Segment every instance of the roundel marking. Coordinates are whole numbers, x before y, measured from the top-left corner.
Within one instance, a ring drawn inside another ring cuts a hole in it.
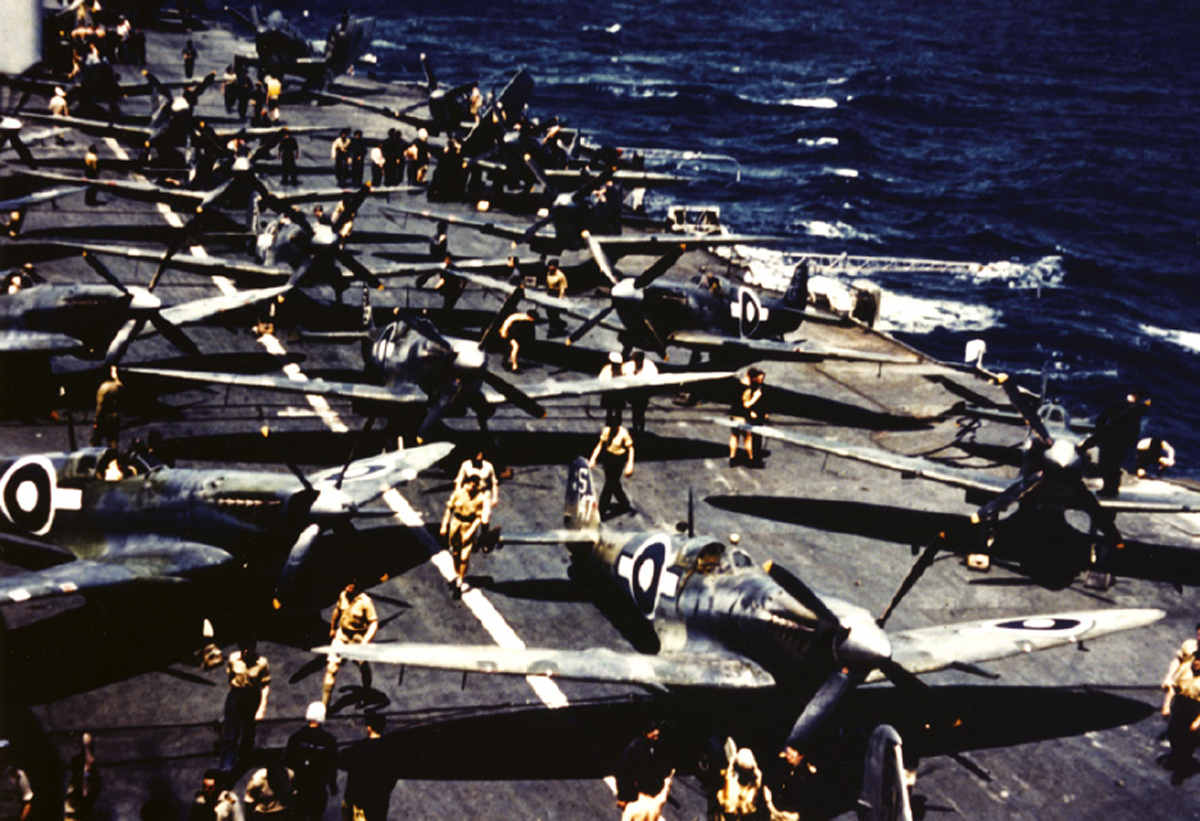
[[[1073,630],[1081,626],[1082,622],[1077,619],[1052,617],[1032,617],[1034,618],[1017,619],[995,623],[996,627],[1004,629],[1035,631],[1041,632],[1048,631],[1060,631]]]
[[[354,481],[364,479],[381,472],[387,468],[387,463],[383,462],[363,462],[351,464],[343,477],[343,481]]]
[[[655,535],[638,544],[632,551],[624,551],[618,562],[618,572],[625,580],[634,603],[645,616],[652,618],[660,593],[659,586],[666,560],[667,544],[665,537],[661,535]]]
[[[743,287],[739,291],[740,313],[740,331],[743,336],[751,336],[757,329],[762,317],[761,305],[756,295]]]
[[[48,532],[53,519],[56,476],[53,466],[45,457],[35,457],[20,459],[8,468],[0,480],[0,511],[16,528],[38,535]]]

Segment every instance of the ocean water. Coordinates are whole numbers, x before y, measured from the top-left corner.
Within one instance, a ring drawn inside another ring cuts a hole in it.
[[[1014,372],[1035,390],[1045,370],[1050,393],[1077,415],[1093,415],[1136,384],[1155,393],[1145,430],[1167,436],[1178,448],[1181,474],[1200,477],[1200,433],[1193,431],[1194,410],[1200,403],[1200,289],[1197,285],[1200,119],[1200,10],[1192,3],[1050,2],[846,2],[835,4],[668,2],[421,2],[402,4],[365,0],[351,10],[379,18],[372,50],[385,79],[420,79],[419,53],[427,52],[446,85],[473,79],[498,90],[517,66],[528,66],[537,84],[532,103],[534,115],[556,114],[601,142],[652,148],[651,163],[696,174],[699,182],[668,195],[681,201],[718,204],[731,229],[790,236],[789,250],[995,262],[975,274],[873,274],[885,290],[885,326],[936,356],[960,359],[965,341],[979,335],[989,343],[989,365]],[[322,38],[334,9],[310,13],[313,38]],[[692,160],[687,152],[729,156],[734,162]]]

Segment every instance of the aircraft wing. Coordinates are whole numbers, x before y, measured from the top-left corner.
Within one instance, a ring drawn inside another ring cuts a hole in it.
[[[272,288],[239,291],[235,293],[186,302],[163,309],[160,314],[174,325],[183,325],[203,321],[217,315],[261,302],[270,300],[289,291],[291,286],[284,285]]]
[[[527,290],[523,292],[523,299],[543,307],[561,311],[565,314],[580,319],[585,320],[590,316],[590,312],[581,310],[578,303],[574,300],[555,297],[535,291]],[[448,274],[460,277],[478,286],[508,296],[519,287],[490,277],[472,273],[461,268],[459,263],[453,263],[447,270]]]
[[[207,544],[171,540],[169,544],[163,540],[151,537],[142,546],[136,541],[143,537],[130,535],[123,545],[113,547],[108,559],[94,560],[79,559],[39,570],[20,573],[0,578],[0,601],[23,602],[35,599],[108,588],[127,583],[154,581],[178,581],[182,575],[191,571],[216,567],[228,563],[232,557],[227,552]]]
[[[313,202],[326,202],[339,200],[358,191],[353,188],[345,188],[331,187],[320,189],[311,189],[288,193],[276,192],[271,192],[271,196],[275,199],[286,204],[297,204]],[[389,186],[369,187],[368,196],[385,196],[393,194],[407,194],[424,193],[426,189],[421,186]]]
[[[62,117],[32,112],[22,111],[19,116],[23,120],[59,127],[70,127],[86,133],[102,136],[111,136],[121,139],[140,142],[145,140],[152,134],[152,130],[148,127],[111,124],[105,121],[74,117]]]
[[[458,671],[508,675],[540,675],[571,680],[642,685],[661,688],[672,687],[764,688],[775,685],[774,677],[759,665],[741,656],[712,652],[682,652],[651,655],[600,648],[569,650],[528,648],[518,649],[487,645],[469,646],[411,643],[379,643],[316,647],[313,652],[321,654],[335,652],[342,656],[361,660]]]
[[[832,360],[858,361],[888,364],[918,364],[922,361],[913,354],[899,355],[828,346],[803,340],[793,342],[762,339],[738,338],[699,331],[679,331],[671,334],[670,343],[684,347],[705,350],[717,350],[724,353],[742,353],[755,355],[763,359],[806,361]]]
[[[6,212],[21,209],[44,202],[55,200],[62,197],[86,191],[86,185],[64,186],[37,191],[25,196],[0,201],[0,211]]]
[[[297,381],[283,374],[265,374],[255,375],[172,369],[146,368],[124,368],[122,372],[211,384],[325,396],[398,405],[411,405],[427,403],[429,397],[416,386],[398,385],[393,388],[366,383],[348,382],[335,382],[317,378],[311,378],[305,381]]]
[[[269,282],[274,283],[290,280],[294,272],[286,268],[267,266],[248,262],[234,261],[208,256],[202,257],[189,254],[176,254],[170,258],[168,265],[170,269],[209,276],[218,275],[226,276],[242,284]],[[88,244],[72,244],[71,247],[92,253],[109,255],[157,263],[162,260],[162,252],[139,248]]]
[[[590,378],[565,381],[549,379],[531,383],[518,383],[521,390],[533,399],[546,399],[581,396],[592,394],[687,384],[698,382],[728,379],[734,376],[733,372],[683,372],[646,375],[624,376],[610,379]],[[510,400],[485,385],[482,389],[485,398],[491,404],[500,404]]]
[[[1152,479],[1124,480],[1116,498],[1096,497],[1102,508],[1115,512],[1134,512],[1161,513],[1176,512],[1191,513],[1200,512],[1200,494],[1169,482]]]
[[[144,182],[108,179],[90,180],[84,177],[53,172],[27,169],[18,169],[23,175],[49,182],[88,186],[96,186],[101,190],[117,196],[138,201],[156,203],[161,202],[166,203],[177,210],[191,211],[204,200],[204,192],[189,190],[163,187]]]
[[[824,437],[810,436],[769,426],[748,425],[738,420],[727,418],[713,418],[714,423],[776,439],[814,450],[900,472],[906,476],[927,479],[967,490],[999,494],[1011,484],[1012,480],[983,471],[946,467],[930,460],[893,453],[877,448],[855,446]]]
[[[351,462],[345,468],[339,467],[324,470],[308,477],[315,489],[333,488],[341,492],[333,495],[338,509],[326,510],[323,503],[325,496],[319,497],[313,508],[313,513],[352,513],[397,485],[415,478],[417,474],[441,460],[453,450],[454,445],[447,442],[440,442],[389,452]]]
[[[659,255],[667,251],[679,248],[685,250],[723,246],[742,245],[762,246],[790,241],[785,237],[766,235],[710,234],[692,233],[674,233],[668,232],[658,235],[593,235],[593,239],[597,240],[611,256],[617,257],[629,254],[648,255]]]
[[[418,217],[436,222],[445,220],[448,224],[470,228],[479,232],[520,242],[525,241],[526,227],[521,225],[500,223],[461,217],[437,212],[426,209],[417,209],[388,206],[383,209],[392,213]]]
[[[80,340],[65,334],[24,330],[2,330],[0,334],[0,354],[11,353],[31,353],[62,354],[79,350],[82,346]]]
[[[944,669],[956,663],[974,663],[988,661],[1074,643],[1116,632],[1146,626],[1165,617],[1165,612],[1157,609],[1111,609],[1060,613],[1002,619],[989,619],[888,633],[892,646],[892,659],[912,673],[924,673]],[[868,677],[868,681],[880,680],[884,677],[877,672]]]

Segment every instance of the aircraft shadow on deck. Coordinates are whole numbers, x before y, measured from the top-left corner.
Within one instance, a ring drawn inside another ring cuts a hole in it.
[[[706,766],[727,736],[757,750],[759,760],[769,769],[797,706],[793,696],[767,690],[732,694],[694,691],[654,697],[635,695],[579,702],[561,709],[532,708],[506,704],[392,716],[394,729],[385,736],[399,779],[522,780],[598,778],[615,772],[622,748],[644,728],[651,717],[665,721],[663,746],[682,774],[697,775],[705,785],[712,770]],[[859,790],[866,737],[878,723],[891,723],[903,735],[906,756],[929,757],[1065,737],[1132,724],[1156,712],[1154,707],[1138,700],[1090,688],[977,685],[935,686],[921,693],[906,693],[891,687],[871,687],[849,694],[834,720],[838,730],[815,743],[811,757],[826,776],[819,794],[810,796],[815,807],[834,815],[851,808]],[[512,754],[519,738],[520,754]],[[566,740],[587,739],[584,745]]]
[[[980,543],[981,531],[965,515],[911,510],[907,508],[853,501],[812,499],[785,496],[737,495],[708,496],[705,501],[720,509],[777,521],[894,542],[910,546],[944,543],[950,552],[965,553]],[[1103,569],[1117,576],[1189,586],[1200,585],[1200,549],[1126,539],[1124,549],[1112,551]],[[1065,586],[1073,576],[1063,577],[1056,563],[1045,562],[1046,576],[1022,567],[1022,555],[1005,547],[1005,524],[1010,518],[1001,522],[997,540],[991,551],[994,562],[1030,577],[1032,582],[1053,588]],[[1027,539],[1006,540],[1024,546],[1030,545]],[[1045,559],[1048,554],[1043,553],[1033,558]],[[1048,543],[1046,552],[1056,548]],[[1048,535],[1048,541],[1059,544]]]

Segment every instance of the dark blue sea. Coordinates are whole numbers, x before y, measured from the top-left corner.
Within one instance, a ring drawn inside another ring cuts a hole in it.
[[[1047,369],[1050,393],[1077,415],[1094,415],[1133,384],[1155,392],[1145,430],[1167,436],[1179,449],[1180,473],[1200,477],[1200,437],[1191,424],[1200,401],[1200,289],[1197,278],[1200,121],[1200,10],[1193,2],[892,2],[792,3],[632,2],[391,2],[364,0],[351,11],[379,17],[373,49],[385,79],[420,79],[419,54],[427,51],[445,85],[474,79],[497,92],[516,67],[526,65],[536,80],[533,114],[559,116],[601,142],[660,149],[650,160],[699,175],[702,181],[669,195],[682,201],[720,204],[724,221],[736,231],[787,235],[790,249],[996,263],[971,274],[871,274],[884,287],[884,326],[940,358],[960,359],[965,341],[978,335],[988,341],[990,365],[1015,372],[1032,389]],[[313,38],[322,38],[335,8],[310,16]],[[737,164],[688,160],[687,151],[731,156]]]

